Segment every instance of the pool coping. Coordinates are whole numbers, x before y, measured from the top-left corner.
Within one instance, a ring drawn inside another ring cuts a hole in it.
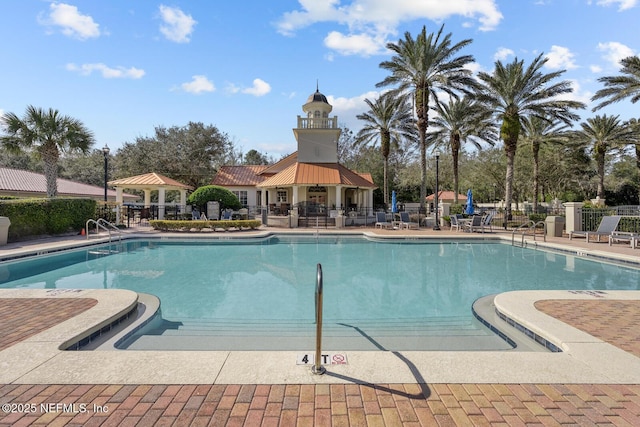
[[[87,290],[52,293],[48,290],[0,289],[0,298],[94,298],[99,302],[92,308],[0,352],[0,383],[27,384],[300,384],[345,383],[572,383],[640,384],[640,358],[570,326],[535,309],[535,301],[551,299],[593,299],[640,300],[640,291],[608,291],[603,295],[565,291],[516,291],[499,294],[494,299],[497,309],[557,343],[563,349],[562,353],[492,351],[451,352],[447,351],[347,351],[348,365],[327,365],[327,375],[313,375],[309,366],[296,365],[298,352],[290,351],[65,351],[60,349],[92,328],[101,327],[128,312],[137,301],[136,292],[120,290]]]
[[[607,291],[605,296],[567,291],[515,291],[496,295],[494,302],[497,310],[558,346],[563,353],[468,351],[411,351],[395,352],[348,351],[348,365],[330,365],[326,376],[313,375],[308,366],[296,365],[298,352],[288,351],[109,351],[64,351],[59,349],[91,329],[100,328],[131,310],[138,299],[136,292],[120,290],[87,290],[47,294],[48,290],[0,289],[0,298],[59,298],[74,297],[95,298],[99,304],[85,312],[0,352],[0,383],[34,384],[285,384],[360,383],[561,383],[640,384],[640,358],[578,330],[535,309],[535,301],[550,299],[589,299],[595,298],[640,300],[640,291]],[[530,244],[548,249],[611,261],[640,264],[640,260],[636,257],[539,241]],[[438,236],[407,236],[411,239],[511,240],[509,236],[500,235]],[[186,236],[182,234],[158,235],[130,233],[125,238],[162,239],[212,239],[211,235]],[[55,244],[48,250],[38,248],[31,251],[31,255],[86,246],[87,240]],[[241,236],[245,238],[267,237],[281,232],[266,231]],[[106,243],[107,237],[88,240],[89,245]],[[383,237],[375,233],[363,231],[348,234]],[[304,231],[285,234],[320,235],[325,233]],[[396,239],[404,237],[398,233],[389,239]],[[236,239],[221,235],[222,240]]]

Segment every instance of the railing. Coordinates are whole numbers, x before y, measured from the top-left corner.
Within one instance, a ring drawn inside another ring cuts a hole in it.
[[[338,129],[337,117],[325,118],[305,118],[298,116],[298,129],[307,129],[311,128],[320,129]]]
[[[315,363],[312,367],[312,373],[318,375],[323,375],[327,370],[322,366],[321,361],[322,321],[323,301],[323,286],[322,269],[321,264],[317,263],[317,277],[316,282],[315,303],[316,338],[315,359]]]
[[[546,243],[546,223],[543,221],[533,222],[535,221],[529,221],[526,223],[521,225],[512,231],[512,245],[515,246],[515,234],[519,232],[521,233],[521,240],[520,244],[523,248],[525,244],[524,239],[528,232],[532,230],[533,239],[535,242],[536,238],[536,230],[540,224],[542,225],[543,231],[543,238]]]
[[[118,227],[113,224],[102,218],[97,219],[99,220],[88,219],[85,225],[86,235],[87,241],[90,235],[89,230],[89,226],[94,223],[96,227],[96,234],[101,229],[108,232],[109,242],[113,241],[112,240],[111,232],[112,228],[118,232],[118,240],[121,240],[122,232]]]

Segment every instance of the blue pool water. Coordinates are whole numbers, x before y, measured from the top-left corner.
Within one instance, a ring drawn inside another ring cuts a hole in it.
[[[126,289],[156,295],[161,301],[161,311],[165,324],[199,325],[199,337],[212,325],[260,325],[312,325],[314,320],[314,294],[317,263],[322,264],[324,275],[324,318],[326,324],[360,328],[394,324],[403,326],[413,325],[412,330],[439,324],[462,328],[481,329],[471,312],[472,303],[481,296],[513,290],[547,289],[640,290],[640,270],[618,265],[591,261],[574,256],[515,247],[501,243],[431,242],[372,242],[360,237],[273,237],[257,243],[236,243],[229,241],[204,241],[136,240],[99,248],[94,247],[0,265],[0,288],[85,288]]]

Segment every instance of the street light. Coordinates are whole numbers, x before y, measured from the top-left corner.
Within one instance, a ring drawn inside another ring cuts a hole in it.
[[[439,151],[435,151],[436,166],[436,170],[435,193],[435,199],[434,197],[436,215],[435,224],[433,227],[433,230],[438,231],[440,230],[439,221],[439,199],[438,201],[439,191]]]
[[[109,147],[105,144],[105,145],[102,149],[102,150],[104,157],[104,198],[105,204],[108,200],[107,196],[107,192],[108,170],[108,156],[110,152],[110,151]]]

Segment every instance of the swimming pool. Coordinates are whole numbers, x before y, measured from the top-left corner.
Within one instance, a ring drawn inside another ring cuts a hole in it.
[[[369,349],[404,350],[509,349],[509,345],[489,331],[474,318],[471,308],[474,301],[482,296],[513,290],[545,289],[640,290],[640,272],[632,268],[587,260],[575,256],[517,247],[490,241],[480,243],[450,240],[374,242],[362,237],[312,237],[283,235],[247,242],[228,240],[136,240],[44,256],[28,260],[0,264],[0,288],[107,288],[127,289],[155,295],[161,300],[161,316],[150,323],[146,330],[133,336],[123,346],[135,349],[224,349],[231,350],[288,349],[307,350],[314,347],[314,299],[316,264],[322,264],[324,275],[324,318],[327,350]]]

